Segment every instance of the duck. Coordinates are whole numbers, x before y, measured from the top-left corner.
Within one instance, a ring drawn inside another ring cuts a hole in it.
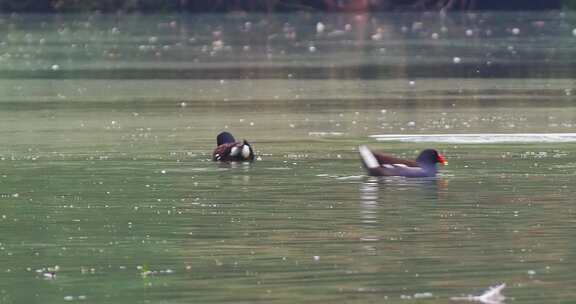
[[[392,176],[415,177],[434,177],[438,172],[437,164],[447,165],[447,162],[443,156],[435,149],[424,149],[415,160],[408,160],[394,157],[378,152],[374,152],[364,145],[358,147],[362,162],[369,175],[374,176]]]
[[[248,141],[244,140],[241,142],[237,142],[230,132],[220,132],[216,138],[217,146],[214,150],[212,156],[213,161],[233,162],[242,161],[254,161],[254,153],[252,148]]]

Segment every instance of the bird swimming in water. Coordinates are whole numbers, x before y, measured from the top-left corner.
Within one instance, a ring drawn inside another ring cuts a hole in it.
[[[438,171],[436,164],[439,163],[443,165],[447,165],[447,162],[442,155],[433,149],[429,149],[423,150],[415,160],[408,160],[397,158],[380,153],[371,151],[368,147],[363,145],[359,147],[359,151],[362,162],[369,175],[376,176],[393,176],[416,177],[435,177]]]
[[[254,161],[254,153],[252,148],[250,144],[245,140],[241,142],[237,142],[233,136],[228,132],[221,132],[217,137],[217,146],[213,152],[213,157],[211,158],[215,161],[222,161],[226,162],[231,161]]]

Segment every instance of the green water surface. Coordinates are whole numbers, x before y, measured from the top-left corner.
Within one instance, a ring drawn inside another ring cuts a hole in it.
[[[576,146],[572,141],[449,142],[380,142],[372,134],[574,133],[576,120],[572,16],[552,12],[539,14],[333,16],[313,15],[283,16],[2,16],[0,59],[0,303],[448,303],[453,296],[479,295],[490,286],[506,282],[505,296],[517,303],[570,303],[576,300],[575,245]],[[356,150],[362,144],[403,157],[414,157],[424,148],[435,147],[450,161],[436,179],[375,178],[364,175]],[[226,130],[251,142],[258,157],[252,164],[220,164],[210,161],[217,133]],[[318,21],[326,26],[325,32],[317,32]]]

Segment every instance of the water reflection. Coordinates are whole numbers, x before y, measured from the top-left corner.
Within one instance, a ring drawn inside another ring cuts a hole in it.
[[[408,179],[400,177],[366,177],[359,183],[360,211],[360,217],[364,231],[360,238],[364,243],[363,248],[368,251],[376,251],[375,245],[370,243],[381,241],[382,226],[388,226],[391,222],[387,217],[391,207],[387,206],[379,206],[382,204],[394,204],[395,213],[401,210],[405,207],[411,208],[420,205],[431,207],[435,206],[441,196],[441,192],[447,190],[447,181],[441,177],[428,178]],[[391,202],[390,197],[397,198]]]
[[[378,191],[405,192],[410,195],[418,195],[425,199],[434,199],[438,198],[441,191],[447,190],[448,182],[447,178],[441,176],[421,178],[408,178],[391,176],[393,177],[367,177],[360,185],[360,200],[369,202],[378,200]]]
[[[249,186],[251,179],[251,173],[253,169],[253,164],[250,162],[214,162],[215,166],[217,166],[221,171],[219,172],[230,176],[224,179],[229,182],[231,187],[245,186]]]
[[[377,178],[371,177],[366,179],[359,184],[359,190],[361,206],[360,211],[360,217],[364,227],[366,228],[366,234],[361,236],[361,240],[367,242],[379,241],[378,233],[371,233],[381,225],[378,222],[378,201],[379,183]],[[369,251],[375,251],[375,248],[367,244],[363,247]]]

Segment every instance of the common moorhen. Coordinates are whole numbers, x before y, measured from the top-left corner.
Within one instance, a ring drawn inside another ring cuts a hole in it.
[[[415,161],[413,160],[406,160],[397,158],[380,153],[371,151],[368,147],[363,145],[359,146],[359,150],[362,162],[369,175],[376,176],[393,176],[416,177],[434,177],[438,172],[436,164],[439,163],[444,165],[448,164],[442,155],[433,149],[427,149],[422,151]]]

